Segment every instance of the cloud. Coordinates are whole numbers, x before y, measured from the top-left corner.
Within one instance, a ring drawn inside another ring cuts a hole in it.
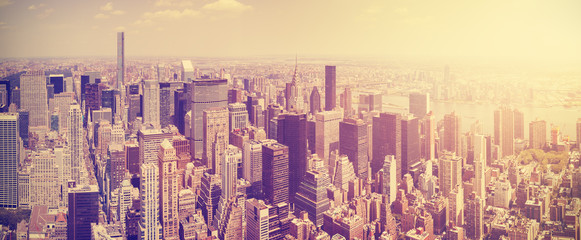
[[[189,7],[193,6],[193,1],[191,0],[158,0],[155,2],[155,6],[160,7]]]
[[[47,5],[44,4],[42,3],[35,5],[34,4],[29,6],[28,9],[29,10],[36,10],[41,8]]]
[[[220,0],[207,4],[202,7],[202,9],[216,11],[221,11],[238,12],[242,12],[253,9],[251,5],[246,5],[235,0]]]
[[[47,18],[53,11],[54,13],[54,9],[53,8],[49,8],[47,9],[46,9],[41,13],[37,15],[37,18],[42,19]]]
[[[111,14],[114,15],[121,15],[125,14],[125,11],[119,10],[114,10],[116,11],[112,11]]]
[[[2,7],[10,5],[14,3],[13,1],[9,0],[0,0],[0,7]]]
[[[110,2],[106,3],[103,7],[102,5],[100,9],[104,11],[112,11],[113,9],[113,7],[112,2]]]
[[[110,16],[102,13],[99,13],[95,15],[94,18],[97,19],[108,19],[109,17]]]
[[[196,17],[200,15],[200,12],[196,10],[190,9],[184,9],[183,11],[175,10],[171,10],[167,9],[169,10],[165,10],[153,12],[148,12],[144,13],[144,17],[147,18],[140,23],[143,23],[149,19],[178,19],[186,17]]]

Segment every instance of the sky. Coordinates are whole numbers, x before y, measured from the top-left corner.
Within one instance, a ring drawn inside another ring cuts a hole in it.
[[[478,1],[454,0],[290,0],[125,0],[121,1],[101,0],[0,0],[0,58],[21,57],[37,57],[116,56],[116,32],[124,30],[126,41],[126,56],[159,56],[222,57],[276,55],[351,55],[501,59],[529,61],[581,63],[581,0],[500,0]]]

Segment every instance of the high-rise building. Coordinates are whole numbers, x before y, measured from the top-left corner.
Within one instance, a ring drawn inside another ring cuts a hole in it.
[[[229,115],[229,132],[230,132],[237,129],[239,130],[247,128],[249,126],[248,121],[248,112],[246,109],[246,105],[242,103],[236,102],[238,103],[232,103],[228,105]]]
[[[81,178],[80,174],[81,168],[85,165],[84,158],[84,147],[83,130],[84,132],[83,123],[83,115],[81,109],[79,105],[74,102],[70,107],[69,111],[68,122],[68,129],[67,134],[68,142],[71,152],[71,162],[69,166],[71,167],[71,177],[76,183],[80,183]]]
[[[171,139],[173,134],[165,130],[155,129],[142,129],[138,131],[139,153],[140,164],[151,163],[157,163],[158,159],[157,160],[157,155],[159,150],[159,146],[163,141],[165,139]]]
[[[316,152],[324,161],[327,166],[329,163],[329,159],[330,153],[336,150],[339,150],[339,133],[337,130],[339,127],[339,123],[342,119],[343,115],[340,111],[325,111],[317,114],[316,117],[316,125],[315,129],[316,133],[316,139],[315,143],[316,147]]]
[[[263,201],[252,198],[246,201],[246,216],[247,226],[246,224],[247,239],[257,240],[276,239],[284,239],[289,232],[291,219],[289,213],[289,207],[287,203],[273,204],[267,204]]]
[[[69,186],[68,200],[67,231],[67,239],[72,240],[77,240],[82,239],[87,240],[91,239],[91,223],[98,223],[99,213],[99,187],[96,185],[75,186],[75,183]]]
[[[110,178],[110,190],[113,191],[120,187],[121,183],[125,178],[126,168],[125,155],[125,151],[124,146],[118,143],[110,144],[108,148],[108,163],[109,167],[108,168]]]
[[[125,226],[127,215],[127,214],[132,206],[133,202],[133,195],[132,193],[133,187],[128,179],[122,181],[118,190],[118,208],[117,213],[119,221]]]
[[[333,111],[336,106],[336,66],[325,66],[325,111]]]
[[[191,95],[191,120],[190,124],[191,128],[191,136],[194,140],[192,157],[194,158],[201,159],[203,154],[203,140],[204,136],[203,123],[203,119],[204,111],[210,108],[216,108],[227,107],[228,102],[227,87],[227,79],[217,79],[203,78],[201,79],[197,79],[193,81]]]
[[[160,93],[159,84],[157,80],[145,80],[143,83],[143,122],[151,124],[155,127],[160,128]]]
[[[192,62],[189,60],[182,60],[182,75],[181,80],[184,82],[190,82],[194,80],[195,78],[195,71],[193,67]]]
[[[198,199],[197,207],[202,209],[202,213],[207,223],[211,223],[214,218],[214,215],[218,206],[219,201],[221,194],[221,180],[219,175],[209,174],[211,173],[206,172],[201,179],[201,190]]]
[[[414,165],[420,162],[420,158],[421,150],[420,146],[419,123],[418,118],[408,114],[402,116],[401,121],[401,165],[401,176],[403,176],[409,172]]]
[[[160,183],[159,188],[160,186],[160,212],[159,216],[163,231],[163,239],[179,239],[178,201],[178,192],[179,186],[177,170],[177,158],[175,149],[168,139],[164,139],[160,145],[160,149],[158,152],[158,163],[160,171],[159,177]]]
[[[117,81],[116,88],[120,91],[124,84],[125,68],[125,64],[124,37],[124,32],[118,32],[117,35]]]
[[[480,199],[480,197],[474,195],[470,195],[472,196],[467,200],[466,209],[466,236],[470,239],[481,239],[483,236],[483,226],[484,204],[484,200]]]
[[[339,189],[341,189],[346,192],[349,191],[349,182],[356,178],[353,165],[349,160],[346,155],[342,155],[336,156],[336,151],[333,155],[337,157],[335,161],[333,166],[334,172],[330,173],[333,175],[333,180],[332,184]]]
[[[423,93],[410,93],[409,96],[409,113],[410,113],[419,118],[421,118],[425,116],[429,111],[430,113],[430,104],[429,93],[421,94]]]
[[[316,170],[312,171],[307,171],[306,174],[302,180],[295,198],[295,205],[296,209],[295,212],[299,212],[303,211],[307,212],[310,220],[317,226],[323,226],[323,213],[329,209],[329,200],[327,196],[327,187],[330,182],[327,174]]]
[[[262,143],[254,140],[244,142],[243,148],[243,173],[242,177],[250,182],[251,186],[247,191],[248,196],[252,198],[258,198],[261,194],[263,190],[262,175]]]
[[[288,147],[273,140],[270,141],[263,141],[262,152],[263,167],[262,176],[265,198],[268,199],[271,204],[276,205],[280,203],[289,203],[289,149]]]
[[[68,119],[68,115],[70,108],[70,106],[74,100],[74,93],[69,92],[65,92],[65,93],[56,94],[53,99],[52,101],[53,109],[51,111],[56,109],[57,107],[58,109],[58,118],[59,132],[61,133],[65,133],[68,127],[67,124]]]
[[[373,158],[371,164],[372,175],[374,175],[382,168],[386,155],[393,155],[395,159],[397,171],[396,172],[396,178],[398,182],[402,180],[402,157],[401,148],[402,144],[401,139],[402,134],[401,121],[402,118],[400,114],[394,113],[382,113],[378,116],[373,118],[373,132],[372,136],[373,152]]]
[[[225,201],[229,201],[231,198],[236,196],[237,188],[238,175],[237,174],[238,163],[241,162],[242,157],[242,153],[241,149],[233,145],[229,145],[225,152],[225,156],[221,159],[222,171],[222,191],[221,198]]]
[[[117,114],[120,109],[117,109],[117,102],[116,97],[119,96],[119,92],[117,90],[113,89],[105,89],[101,91],[101,108],[110,108],[113,114],[113,115]]]
[[[221,170],[220,163],[229,144],[229,115],[228,111],[225,107],[217,108],[209,108],[203,111],[203,161],[213,174],[221,174]]]
[[[24,148],[28,148],[29,146],[29,140],[28,136],[29,132],[29,114],[28,110],[22,109],[18,109],[18,125],[19,135],[22,140]]]
[[[367,179],[368,171],[367,173],[368,163],[368,126],[362,119],[352,119],[348,118],[340,122],[339,127],[339,153],[347,155],[349,159],[353,164],[357,176],[362,179]]]
[[[63,74],[50,74],[49,77],[49,83],[53,85],[54,87],[54,93],[55,95],[66,91],[65,87],[64,76]]]
[[[21,108],[29,111],[29,123],[30,127],[49,127],[48,100],[45,75],[43,71],[30,71],[20,76],[21,96]]]
[[[304,176],[307,170],[307,118],[305,113],[286,113],[278,116],[277,133],[277,138],[278,142],[287,146],[289,151],[289,196],[292,202],[295,194],[298,190],[300,183]]]
[[[314,86],[310,96],[310,112],[312,115],[316,115],[317,113],[321,111],[321,100],[320,95],[316,86]]]
[[[171,92],[172,92],[170,88],[160,88],[159,92],[160,94],[159,98],[160,100],[160,124],[162,128],[164,128],[168,126],[172,123],[171,119],[172,109],[172,103]]]
[[[383,173],[382,194],[387,195],[388,204],[391,205],[395,201],[397,192],[397,178],[396,180],[397,173],[397,169],[396,165],[397,163],[393,155],[386,155],[383,167]]]
[[[359,95],[359,99],[358,110],[361,114],[362,111],[368,112],[375,111],[381,112],[382,110],[382,93],[378,91],[370,91],[372,92],[367,92]]]
[[[546,145],[547,139],[546,132],[547,134],[547,128],[546,121],[542,120],[536,120],[529,123],[529,147],[535,149],[541,149]]]
[[[287,103],[286,107],[287,111],[295,111],[299,110],[298,106],[299,102],[299,87],[297,81],[298,81],[297,68],[297,64],[295,64],[295,68],[294,73],[292,80],[290,84],[287,84],[286,97],[286,103]]]
[[[500,147],[500,154],[499,158],[502,157],[512,155],[514,151],[514,113],[511,108],[506,107],[502,107],[494,111],[494,143]]]
[[[435,139],[436,129],[435,116],[431,111],[422,119],[421,123],[422,127],[423,145],[422,156],[424,159],[431,160],[435,159],[436,155],[435,152]]]
[[[518,109],[514,109],[514,113],[513,111],[514,117],[514,138],[517,139],[524,139],[524,126],[525,128],[524,121],[524,116],[523,112],[519,111]]]
[[[19,121],[19,117],[17,113],[0,113],[0,207],[5,208],[18,208],[18,167],[20,159]]]
[[[462,179],[462,158],[458,156],[452,152],[443,152],[439,157],[438,175],[440,186],[440,190],[443,196],[447,197],[454,188],[463,184]]]
[[[350,87],[346,87],[343,94],[342,95],[341,103],[342,105],[341,106],[344,110],[345,116],[346,118],[351,117],[354,113],[352,105],[352,98],[351,89]]]
[[[459,116],[453,112],[444,116],[444,124],[443,149],[450,152],[454,152],[460,155],[460,137],[461,121]]]
[[[152,240],[156,240],[161,239],[161,226],[159,220],[160,213],[159,208],[160,200],[159,187],[160,181],[158,163],[145,163],[141,166],[140,187],[140,191],[141,219],[139,224],[141,239]]]
[[[135,142],[129,142],[124,145],[125,159],[125,161],[127,165],[127,169],[130,174],[133,175],[138,175],[140,172],[140,163],[139,152],[140,154],[139,145]]]
[[[486,192],[485,185],[486,187],[485,172],[487,159],[486,158],[486,145],[485,136],[476,134],[473,137],[472,145],[473,143],[474,161],[474,188],[477,196],[478,196],[482,199],[486,199]]]

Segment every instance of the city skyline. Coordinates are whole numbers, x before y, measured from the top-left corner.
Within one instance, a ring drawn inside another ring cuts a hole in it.
[[[484,61],[521,61],[540,64],[572,64],[581,62],[580,51],[581,32],[576,31],[576,23],[581,22],[581,17],[575,10],[581,8],[581,3],[574,1],[559,2],[527,1],[472,3],[451,0],[440,2],[370,1],[356,4],[349,1],[295,1],[282,3],[247,0],[184,1],[180,0],[156,0],[137,4],[133,1],[118,2],[96,1],[89,2],[53,1],[42,2],[3,0],[0,4],[0,33],[8,37],[0,39],[1,53],[0,58],[23,57],[114,56],[116,52],[115,46],[110,44],[121,30],[127,33],[125,56],[184,56],[227,57],[298,54],[302,55],[400,57],[455,60],[462,59],[480,59]],[[188,29],[194,29],[194,33],[188,33]]]

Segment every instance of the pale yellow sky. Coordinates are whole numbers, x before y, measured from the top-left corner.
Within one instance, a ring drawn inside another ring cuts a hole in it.
[[[0,57],[114,56],[116,52],[116,31],[126,31],[126,56],[183,56],[193,57],[274,55],[298,53],[302,55],[359,55],[456,58],[508,59],[547,62],[579,63],[581,59],[581,0],[548,1],[544,0],[486,1],[444,0],[436,1],[420,0],[296,0],[290,1],[268,0],[171,0],[115,1],[0,0]]]

